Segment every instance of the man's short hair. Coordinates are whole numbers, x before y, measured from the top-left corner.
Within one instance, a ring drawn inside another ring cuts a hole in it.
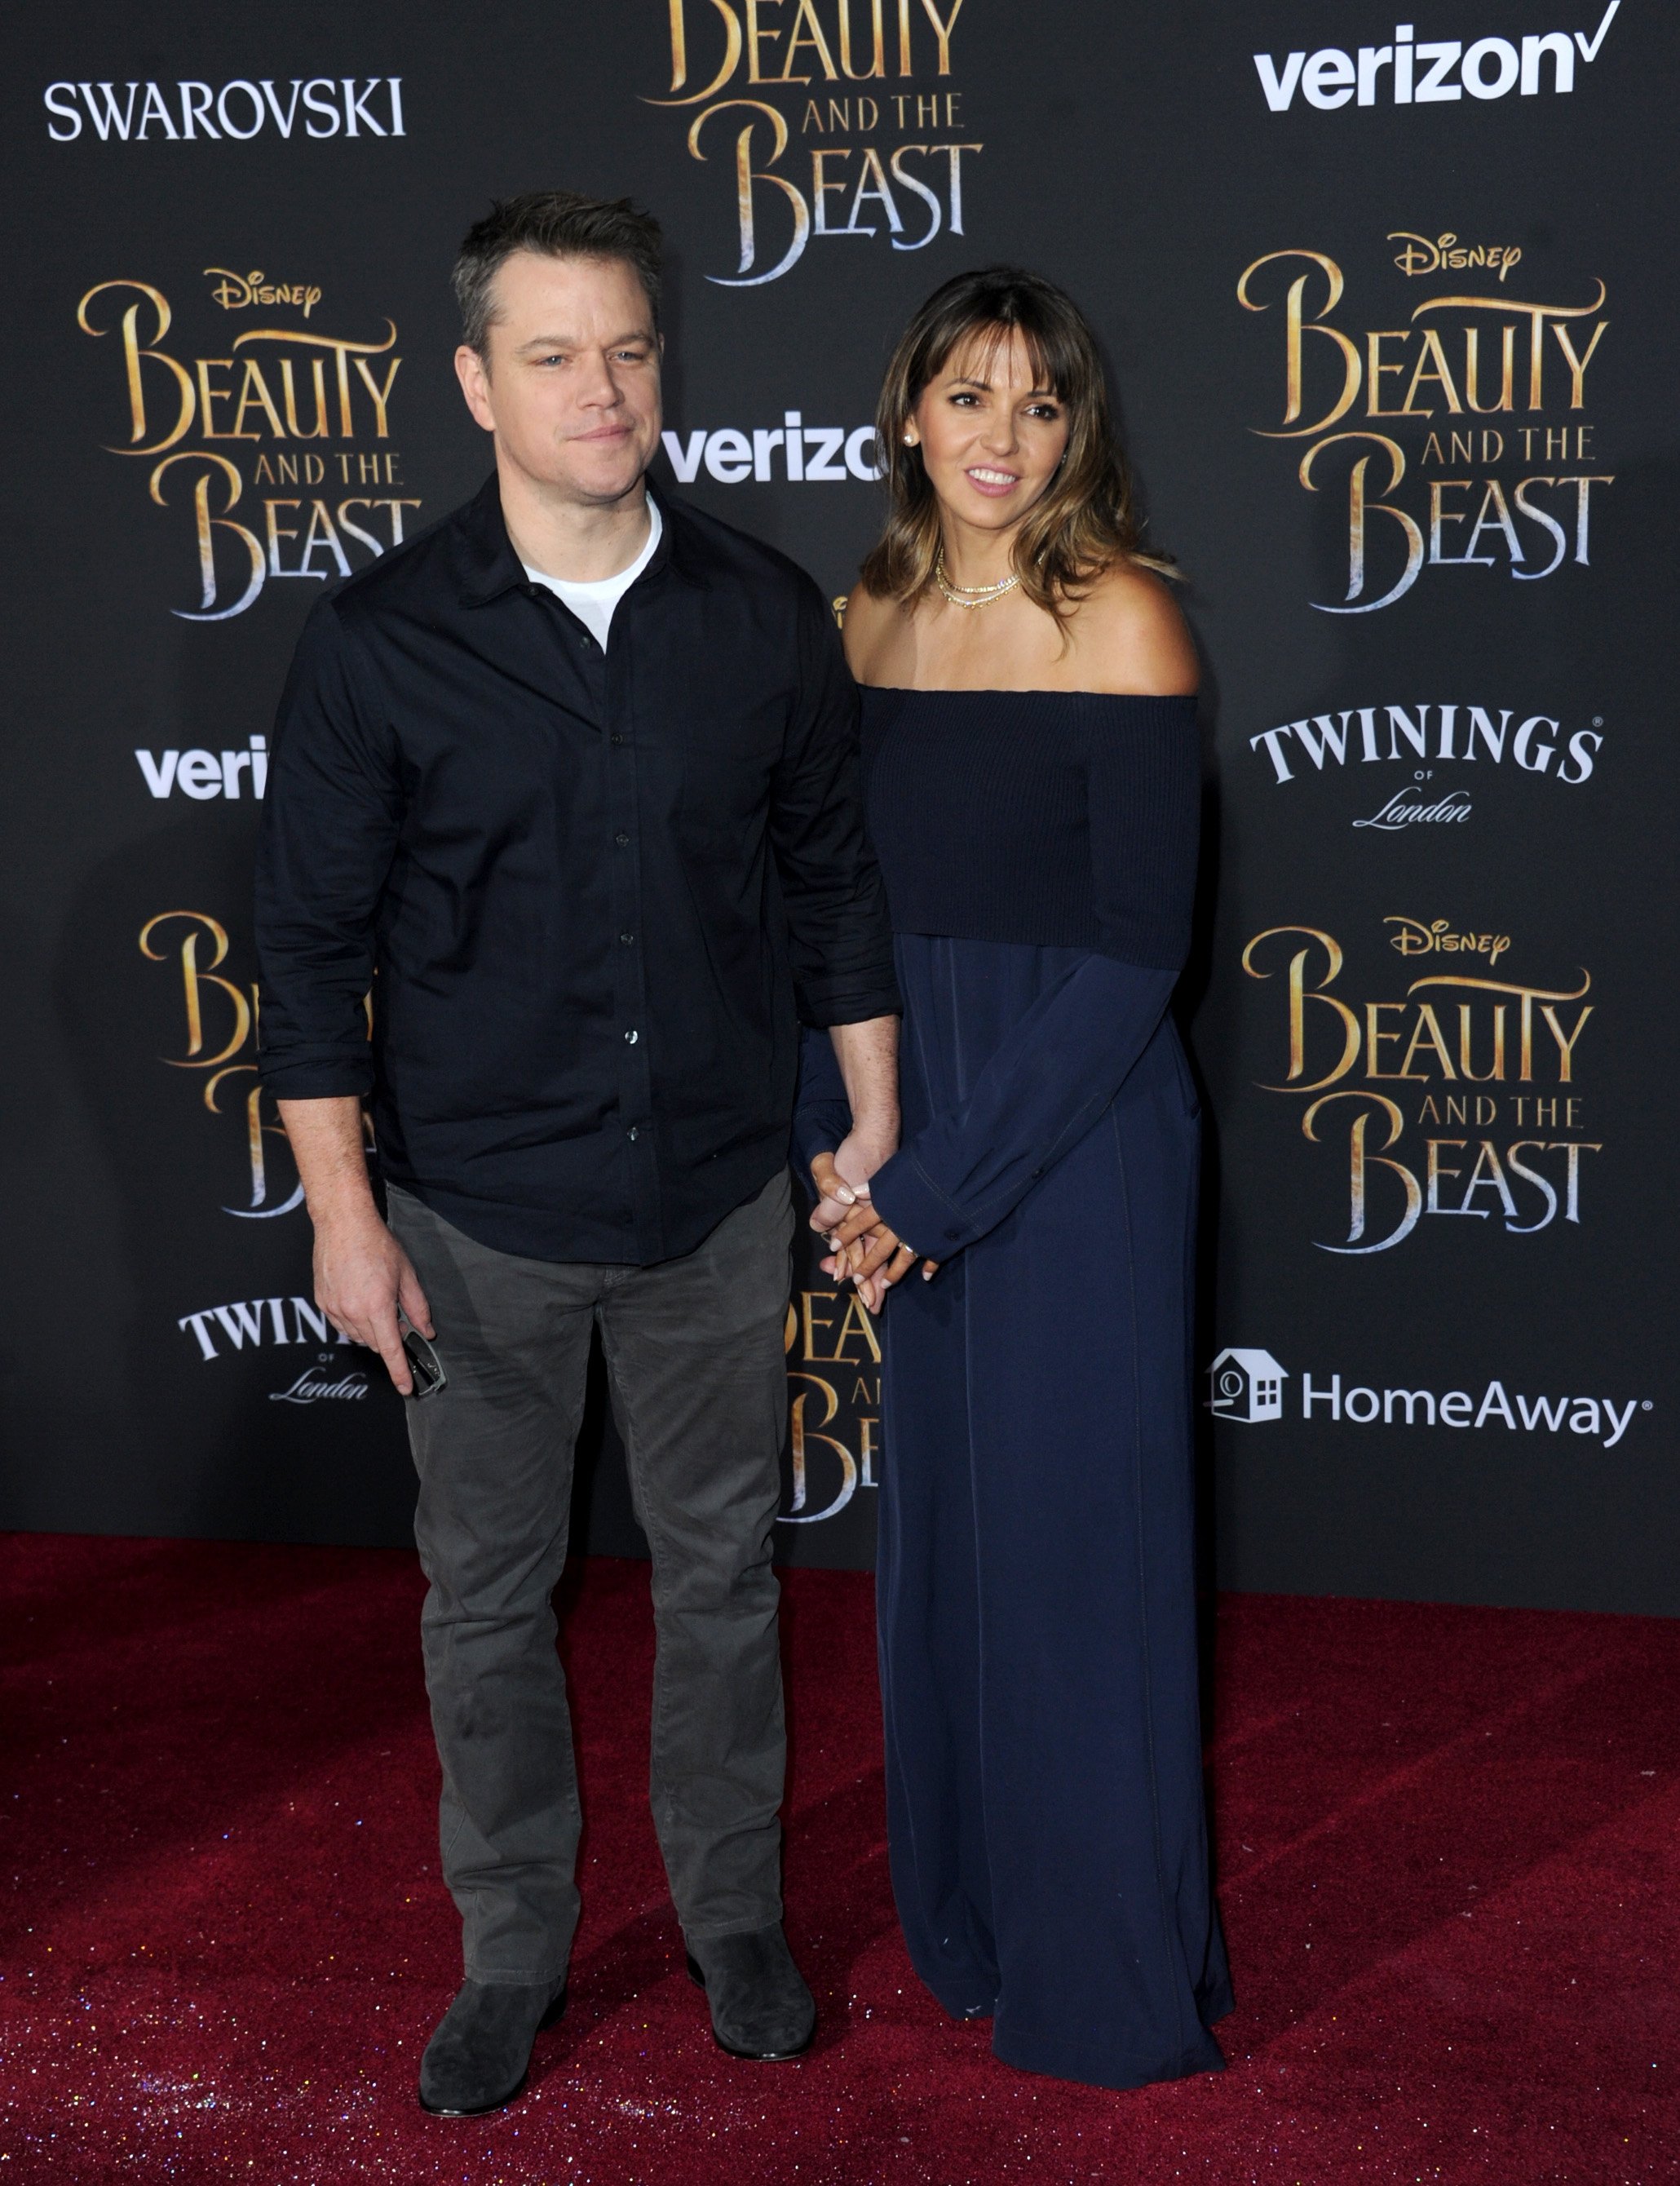
[[[463,241],[453,270],[453,284],[462,315],[463,343],[484,357],[490,328],[496,317],[492,282],[507,257],[522,249],[551,256],[620,261],[630,266],[642,285],[658,330],[662,261],[662,233],[658,221],[628,199],[606,202],[567,190],[530,191],[493,204],[490,211],[472,227]]]

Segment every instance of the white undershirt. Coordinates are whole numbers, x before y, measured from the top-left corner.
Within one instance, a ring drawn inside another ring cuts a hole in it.
[[[575,582],[559,580],[529,564],[524,564],[527,578],[552,591],[591,631],[604,651],[607,647],[611,621],[619,600],[647,568],[662,536],[663,521],[657,502],[649,496],[647,503],[650,532],[643,546],[630,565],[609,578],[592,582]]]

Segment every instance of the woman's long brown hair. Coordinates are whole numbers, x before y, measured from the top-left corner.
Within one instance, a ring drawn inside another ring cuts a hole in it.
[[[1019,333],[1038,381],[1065,406],[1070,424],[1067,450],[1055,477],[1021,522],[1012,548],[1012,566],[1027,596],[1061,622],[1095,578],[1118,563],[1131,562],[1174,575],[1169,558],[1142,550],[1127,463],[1112,423],[1100,354],[1089,322],[1070,297],[1049,281],[1018,268],[998,265],[957,276],[929,296],[904,332],[888,366],[876,412],[889,507],[882,535],[861,566],[861,580],[871,594],[909,606],[930,586],[942,544],[938,503],[919,448],[905,445],[904,435],[921,395],[960,346],[972,337],[993,346]]]

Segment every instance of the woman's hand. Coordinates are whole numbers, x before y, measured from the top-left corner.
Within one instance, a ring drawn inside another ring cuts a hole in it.
[[[822,1263],[825,1270],[841,1281],[852,1281],[871,1313],[879,1314],[887,1290],[910,1271],[920,1256],[865,1202],[854,1204],[826,1234],[835,1251]],[[922,1260],[923,1280],[931,1280],[940,1264],[928,1258]]]

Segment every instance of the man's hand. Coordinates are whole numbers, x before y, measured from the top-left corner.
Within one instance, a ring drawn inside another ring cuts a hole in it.
[[[809,1219],[809,1227],[826,1241],[858,1202],[860,1191],[841,1174],[835,1153],[821,1152],[811,1163],[812,1179],[819,1196],[818,1203]],[[860,1179],[861,1197],[866,1203],[868,1192],[866,1179]]]
[[[852,1114],[852,1128],[834,1154],[820,1153],[812,1162],[812,1174],[820,1199],[809,1225],[826,1242],[855,1210],[869,1208],[869,1180],[898,1150],[899,1129],[896,1057],[899,1021],[894,1016],[831,1027],[830,1034]],[[879,1310],[880,1290],[872,1279],[864,1294],[871,1311]],[[832,1258],[823,1263],[829,1272],[839,1275],[841,1269]]]
[[[368,1180],[360,1101],[351,1096],[281,1099],[278,1108],[296,1159],[315,1232],[314,1283],[316,1303],[342,1334],[381,1354],[395,1388],[406,1397],[412,1390],[412,1376],[401,1344],[398,1311],[428,1340],[434,1334],[429,1308],[414,1268],[378,1213]]]
[[[869,1179],[897,1150],[896,1132],[871,1136],[854,1127],[834,1153],[819,1153],[811,1164],[812,1174],[820,1201],[810,1219],[810,1227],[825,1236],[849,1214],[855,1204],[870,1201]]]
[[[411,1394],[413,1377],[401,1342],[398,1309],[415,1329],[429,1339],[434,1334],[428,1303],[413,1266],[370,1202],[365,1211],[327,1219],[316,1224],[314,1249],[314,1286],[316,1303],[343,1335],[379,1353],[400,1394]]]
[[[884,1152],[859,1145],[857,1133],[852,1133],[835,1154],[820,1153],[810,1165],[820,1202],[810,1218],[810,1226],[826,1246],[841,1223],[859,1208],[867,1210],[871,1198],[867,1178],[893,1151],[889,1146]],[[851,1280],[847,1253],[827,1256],[820,1264],[826,1272],[840,1280]],[[872,1281],[860,1291],[871,1311],[879,1311],[880,1291]],[[850,1258],[861,1258],[855,1247]]]

